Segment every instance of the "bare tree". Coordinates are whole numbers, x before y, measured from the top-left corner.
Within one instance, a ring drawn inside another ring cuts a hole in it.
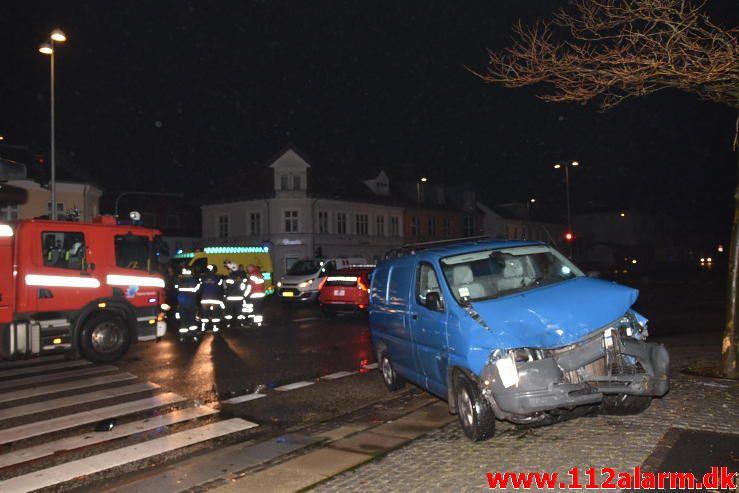
[[[739,28],[724,28],[712,22],[703,10],[705,2],[695,5],[685,0],[572,0],[572,10],[559,10],[551,21],[538,20],[533,26],[514,24],[512,45],[500,52],[489,51],[489,64],[484,72],[472,72],[487,82],[513,88],[536,84],[544,84],[553,90],[539,96],[545,101],[586,103],[594,99],[604,111],[627,99],[667,89],[676,89],[696,94],[701,98],[739,109]],[[735,211],[731,239],[726,327],[722,344],[721,369],[725,375],[738,376],[739,341],[737,335],[738,316],[737,293],[739,286],[739,176],[738,172]],[[733,148],[738,147],[739,123],[738,118]]]

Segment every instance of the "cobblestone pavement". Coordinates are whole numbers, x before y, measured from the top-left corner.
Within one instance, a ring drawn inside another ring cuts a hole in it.
[[[324,492],[423,491],[489,491],[485,473],[498,471],[531,472],[557,472],[564,477],[571,468],[609,467],[618,471],[630,471],[644,462],[668,428],[673,427],[736,434],[739,440],[739,382],[686,375],[679,371],[686,367],[718,361],[718,338],[693,335],[663,340],[670,349],[673,362],[671,391],[663,398],[654,400],[650,408],[639,416],[594,416],[577,419],[542,428],[521,430],[507,423],[498,422],[496,437],[481,443],[472,443],[466,439],[456,421],[373,462],[335,477],[317,486],[314,491]]]

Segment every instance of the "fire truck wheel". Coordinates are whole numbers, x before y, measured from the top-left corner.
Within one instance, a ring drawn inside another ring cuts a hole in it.
[[[92,316],[86,321],[80,335],[80,351],[85,358],[91,361],[101,363],[108,363],[117,360],[126,352],[130,343],[130,335],[123,321],[118,316],[104,313],[100,313]]]

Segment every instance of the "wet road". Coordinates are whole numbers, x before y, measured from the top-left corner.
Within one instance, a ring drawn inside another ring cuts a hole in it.
[[[334,372],[359,370],[361,365],[374,362],[367,318],[365,314],[341,315],[333,319],[324,319],[316,306],[286,304],[273,296],[265,300],[263,310],[265,325],[257,328],[226,330],[214,336],[208,334],[200,343],[180,342],[176,334],[170,333],[158,343],[136,343],[123,359],[115,363],[123,370],[160,385],[170,391],[209,404],[235,396],[303,380],[311,380]]]

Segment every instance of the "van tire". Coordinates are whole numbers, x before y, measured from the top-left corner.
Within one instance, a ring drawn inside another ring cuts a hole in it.
[[[91,316],[86,320],[80,333],[80,352],[84,358],[96,363],[108,363],[118,360],[128,350],[131,340],[131,335],[124,321],[118,316],[111,313],[99,312]]]
[[[491,438],[495,432],[495,415],[489,403],[482,395],[477,385],[462,373],[458,373],[455,378],[454,394],[460,425],[463,431],[468,438],[475,442],[482,441]]]
[[[608,395],[604,396],[601,406],[601,413],[608,415],[633,415],[643,413],[650,405],[652,400],[651,396],[620,394],[615,395]]]
[[[380,353],[378,368],[379,369],[386,387],[391,391],[395,391],[398,390],[404,386],[404,379],[400,376],[397,373],[392,367],[391,363],[386,351]]]

